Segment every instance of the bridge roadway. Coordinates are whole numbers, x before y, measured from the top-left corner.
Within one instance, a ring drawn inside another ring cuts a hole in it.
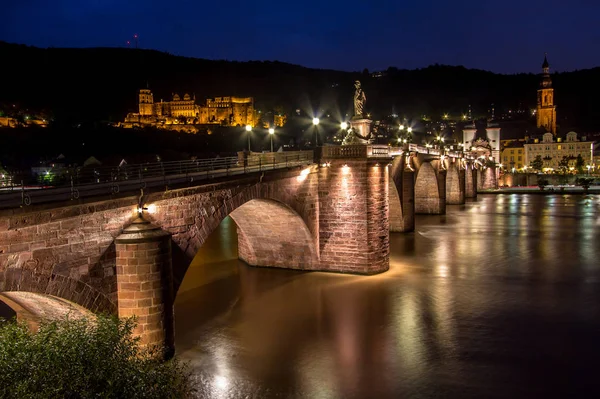
[[[106,196],[130,192],[138,192],[142,189],[157,189],[205,184],[207,180],[271,170],[281,169],[313,163],[313,151],[298,151],[294,152],[253,154],[245,160],[241,157],[230,157],[172,162],[163,162],[104,168],[91,168],[80,174],[74,168],[70,172],[77,175],[63,184],[52,186],[27,187],[17,186],[0,191],[0,209],[13,208],[51,202],[74,200],[81,198]]]

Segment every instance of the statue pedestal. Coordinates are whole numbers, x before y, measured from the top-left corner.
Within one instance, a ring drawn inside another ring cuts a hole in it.
[[[361,136],[368,139],[370,136],[372,120],[368,119],[353,119],[349,122],[354,131],[356,132]]]

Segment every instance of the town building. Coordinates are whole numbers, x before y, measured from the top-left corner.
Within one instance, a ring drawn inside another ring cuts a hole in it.
[[[542,77],[537,94],[537,107],[536,111],[537,127],[540,128],[544,128],[546,132],[549,132],[556,135],[557,131],[556,126],[556,107],[554,104],[554,90],[552,87],[552,82],[549,71],[549,64],[546,55],[542,67]]]
[[[129,113],[120,125],[124,127],[139,127],[149,125],[159,127],[180,127],[175,125],[189,125],[187,126],[217,124],[223,126],[254,126],[257,120],[254,107],[254,99],[250,97],[217,97],[213,99],[207,99],[204,105],[197,104],[195,95],[184,94],[182,98],[179,94],[173,93],[171,101],[155,102],[153,94],[150,89],[141,89],[139,93],[138,113]]]
[[[594,145],[594,141],[580,141],[576,132],[572,131],[566,134],[565,137],[557,136],[550,132],[544,134],[541,140],[536,138],[530,143],[524,145],[525,160],[525,165],[530,166],[532,161],[539,155],[543,161],[543,170],[551,172],[558,169],[560,161],[566,156],[569,160],[569,166],[575,166],[576,159],[579,155],[583,158],[585,166],[593,164]]]
[[[525,160],[525,151],[523,142],[516,140],[514,140],[505,145],[502,150],[500,159],[504,169],[510,171],[514,168],[516,170],[521,170],[526,165]]]
[[[500,163],[500,148],[501,142],[500,137],[501,127],[496,123],[489,121],[483,126],[477,126],[475,122],[467,125],[463,128],[463,140],[462,144],[465,152],[471,152],[474,156],[479,157],[483,156],[487,159],[491,156],[496,163]]]

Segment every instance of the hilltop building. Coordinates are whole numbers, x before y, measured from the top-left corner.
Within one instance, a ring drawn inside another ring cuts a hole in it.
[[[129,113],[121,127],[137,127],[145,125],[187,130],[195,125],[207,125],[214,124],[224,126],[243,126],[247,125],[254,126],[257,120],[254,107],[254,99],[250,97],[217,97],[213,99],[207,99],[204,105],[197,104],[195,95],[184,94],[182,98],[176,92],[172,96],[171,101],[165,101],[155,102],[153,94],[150,89],[141,89],[139,93],[139,111],[135,113]],[[181,125],[188,125],[187,129]]]
[[[542,77],[537,95],[537,107],[536,111],[537,125],[538,128],[542,128],[556,136],[557,131],[556,128],[556,107],[554,104],[554,90],[552,87],[552,82],[549,71],[549,64],[546,55],[542,67]]]

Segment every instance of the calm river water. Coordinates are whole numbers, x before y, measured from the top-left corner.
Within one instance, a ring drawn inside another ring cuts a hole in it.
[[[184,281],[176,303],[176,347],[181,358],[190,361],[197,378],[199,396],[210,398],[399,398],[466,398],[599,397],[600,387],[598,376],[600,351],[600,196],[538,195],[481,195],[475,202],[449,207],[446,216],[419,216],[415,233],[391,235],[391,271],[377,276],[365,277],[248,267],[236,259],[235,223],[227,218],[197,256]]]
[[[227,218],[199,253],[186,276],[176,303],[176,347],[181,358],[190,361],[196,375],[200,398],[471,398],[598,397],[600,390],[600,196],[501,195],[480,195],[477,201],[449,207],[446,216],[419,216],[415,233],[391,235],[390,272],[370,277],[301,272],[249,267],[236,259],[235,223]]]
[[[446,216],[419,216],[415,233],[391,235],[390,272],[369,277],[249,267],[236,259],[237,241],[234,222],[228,217],[199,252],[187,274],[176,301],[176,346],[179,356],[192,364],[200,398],[589,398],[600,396],[600,196],[502,194],[480,195],[477,201],[449,207]]]

